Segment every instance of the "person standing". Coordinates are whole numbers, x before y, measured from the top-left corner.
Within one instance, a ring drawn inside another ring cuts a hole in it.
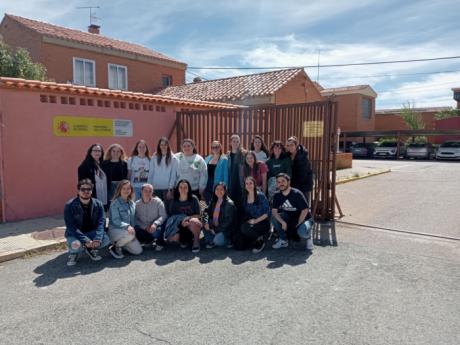
[[[151,160],[148,182],[154,186],[155,193],[165,204],[173,199],[173,191],[175,187],[177,179],[177,169],[178,161],[171,149],[167,137],[163,137],[158,140],[156,151]]]
[[[118,144],[113,144],[109,146],[101,166],[107,177],[108,199],[110,203],[113,198],[113,196],[119,182],[128,178],[128,171],[125,152],[122,146]]]
[[[256,155],[257,161],[266,162],[267,159],[269,154],[267,147],[264,142],[262,137],[259,135],[255,135],[251,143],[250,148],[251,151],[254,151],[255,155]]]
[[[135,224],[134,228],[136,233],[136,237],[140,243],[147,244],[154,244],[154,242],[160,238],[162,231],[162,226],[166,219],[167,215],[164,204],[159,197],[155,196],[153,186],[147,183],[141,187],[141,198],[135,202]],[[161,242],[156,248],[159,252],[162,248]]]
[[[266,164],[261,161],[257,161],[256,155],[253,151],[249,151],[246,155],[245,163],[243,168],[244,170],[244,177],[252,176],[256,182],[256,187],[266,195],[267,189],[267,175],[268,169]]]
[[[298,139],[294,135],[287,140],[287,144],[286,146],[291,158],[292,162],[292,177],[291,186],[301,191],[305,196],[308,203],[310,204],[311,198],[311,194],[313,186],[313,174],[310,162],[308,156],[308,151],[300,144],[298,144]]]
[[[148,147],[146,141],[142,139],[137,142],[134,148],[131,156],[128,160],[127,164],[128,172],[128,178],[134,186],[136,200],[141,198],[141,188],[148,180],[150,165],[150,155]]]
[[[243,191],[242,187],[244,184],[244,178],[243,169],[245,158],[246,152],[241,146],[241,142],[240,138],[237,134],[233,134],[230,139],[230,143],[231,149],[227,155],[228,159],[228,174],[229,178],[228,183],[228,192],[229,196],[234,202],[239,212],[241,212],[242,199]]]
[[[208,179],[206,188],[205,193],[205,199],[208,204],[210,203],[214,193],[215,188],[218,184],[222,182],[226,185],[228,184],[228,160],[226,156],[222,153],[222,144],[218,141],[212,141],[211,146],[212,154],[206,157],[205,161],[207,165]]]
[[[102,260],[98,253],[99,249],[106,247],[110,245],[110,241],[104,230],[105,222],[105,218],[104,207],[101,201],[91,197],[93,186],[93,182],[89,179],[83,179],[78,182],[77,188],[78,192],[78,196],[68,201],[65,206],[64,213],[64,218],[66,227],[65,234],[69,252],[69,256],[67,266],[74,266],[78,259],[79,254],[85,251],[92,261],[97,261]]]
[[[271,146],[270,151],[270,157],[267,161],[266,164],[268,168],[268,192],[269,200],[272,200],[275,193],[277,189],[276,184],[276,176],[281,173],[285,173],[292,177],[292,170],[291,159],[287,155],[283,143],[280,141],[274,141]]]
[[[253,253],[259,253],[264,249],[266,240],[270,230],[270,209],[268,201],[265,194],[257,190],[255,179],[251,176],[250,176],[245,179],[245,190],[243,202],[244,208],[244,220],[241,226],[241,232],[248,240]]]
[[[234,236],[234,229],[236,210],[234,203],[228,196],[226,186],[224,182],[220,182],[215,186],[212,199],[209,206],[204,213],[204,236],[206,240],[206,248],[210,249],[216,246],[223,246],[228,245],[229,247],[232,245]]]
[[[102,202],[106,209],[109,201],[108,195],[107,178],[105,173],[101,167],[103,161],[104,151],[100,144],[93,144],[88,148],[87,153],[85,158],[78,168],[78,181],[85,179],[89,179],[92,183],[93,188],[92,192],[92,196],[96,198]]]
[[[282,173],[277,175],[276,180],[279,191],[275,193],[272,206],[273,222],[274,228],[279,237],[276,243],[272,247],[276,249],[287,247],[289,239],[298,240],[300,238],[306,239],[306,246],[307,250],[313,250],[313,245],[311,233],[313,222],[307,201],[304,194],[297,189],[291,187],[289,175]]]
[[[115,245],[112,251],[121,258],[123,258],[123,249],[134,255],[140,255],[142,252],[142,247],[136,237],[136,233],[134,228],[135,224],[135,215],[134,190],[130,180],[121,180],[118,185],[114,195],[110,206],[109,219],[109,228],[108,233],[110,238]]]
[[[178,160],[177,176],[178,180],[186,179],[189,182],[192,189],[192,193],[202,200],[204,200],[204,190],[205,192],[208,177],[207,172],[207,166],[205,161],[202,156],[197,153],[195,144],[192,139],[184,139],[182,146],[182,152],[177,153],[176,156]]]

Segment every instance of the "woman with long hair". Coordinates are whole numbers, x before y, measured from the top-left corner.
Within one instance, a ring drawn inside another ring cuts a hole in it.
[[[209,206],[204,214],[204,236],[207,243],[205,247],[209,249],[215,246],[225,246],[223,245],[231,246],[233,242],[236,208],[232,200],[228,197],[225,182],[220,182],[215,186],[213,195]]]
[[[173,191],[176,184],[177,176],[177,168],[178,162],[172,151],[168,140],[165,136],[158,140],[156,151],[152,157],[150,163],[150,168],[148,182],[154,186],[155,194],[156,195],[165,202],[173,198]]]
[[[78,168],[78,181],[85,179],[90,179],[93,185],[92,197],[96,198],[102,202],[105,207],[107,207],[108,201],[108,192],[107,177],[105,173],[101,167],[103,161],[104,151],[102,145],[98,144],[92,144],[88,149],[86,155],[84,159]]]
[[[222,144],[216,140],[211,143],[211,147],[212,153],[206,157],[205,161],[207,166],[208,179],[205,192],[205,198],[207,203],[210,203],[214,193],[215,188],[218,184],[222,182],[226,185],[228,184],[228,160],[226,156],[222,153]]]
[[[192,193],[204,201],[204,192],[206,188],[208,176],[207,173],[207,166],[205,161],[202,156],[197,153],[195,142],[191,139],[184,139],[182,145],[182,152],[177,153],[176,156],[178,160],[178,165],[177,174],[178,180],[184,179],[188,180],[192,189]]]
[[[141,188],[143,184],[147,183],[149,174],[150,162],[150,155],[148,146],[145,140],[141,139],[135,145],[131,156],[128,160],[127,164],[128,170],[128,178],[134,186],[136,200],[140,199],[141,195]]]
[[[270,230],[270,217],[271,213],[268,201],[264,194],[257,189],[256,182],[252,176],[250,176],[245,179],[245,187],[243,201],[244,219],[240,229],[241,233],[248,241],[248,245],[252,247],[253,253],[259,253],[265,246],[265,242]]]
[[[108,234],[113,244],[115,245],[109,248],[114,257],[123,258],[123,249],[134,255],[138,255],[142,253],[142,246],[136,237],[135,226],[135,214],[134,191],[133,186],[129,180],[123,180],[119,182],[115,192],[110,206],[109,217],[109,227]]]
[[[273,196],[277,189],[276,186],[276,176],[281,173],[285,173],[292,177],[292,163],[290,157],[286,153],[285,147],[281,141],[277,140],[271,144],[270,153],[270,158],[266,162],[268,169],[268,192],[269,200],[272,200]]]
[[[255,135],[253,138],[250,146],[250,150],[254,152],[258,161],[266,162],[267,159],[269,154],[267,147],[263,140],[263,138],[259,135]]]
[[[174,191],[174,198],[170,203],[168,213],[169,217],[166,222],[165,229],[163,234],[164,238],[167,242],[178,242],[184,249],[190,244],[192,244],[192,252],[196,253],[200,251],[200,237],[202,225],[200,218],[200,204],[198,198],[193,193],[189,181],[185,179],[180,179]]]
[[[243,167],[246,153],[246,150],[242,147],[240,138],[238,134],[233,134],[230,138],[230,150],[227,155],[228,159],[228,193],[230,197],[234,202],[239,212],[241,210],[242,196],[242,187],[244,183]]]
[[[128,178],[128,171],[125,152],[122,146],[118,144],[112,144],[108,148],[101,166],[107,177],[108,193],[109,199],[109,203],[112,199],[115,191],[119,182]]]
[[[254,151],[249,151],[246,155],[245,163],[243,167],[244,171],[244,177],[252,176],[256,182],[256,186],[265,194],[267,193],[267,175],[268,169],[266,164],[261,161],[257,161],[256,155]]]

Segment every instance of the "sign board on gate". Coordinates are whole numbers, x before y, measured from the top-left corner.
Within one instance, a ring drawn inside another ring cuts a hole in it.
[[[74,137],[133,137],[133,125],[131,120],[86,117],[72,116],[55,116],[53,120],[53,132],[55,136]]]
[[[324,122],[322,121],[306,121],[304,122],[303,133],[303,137],[309,138],[316,137],[321,137],[323,136],[324,126]]]

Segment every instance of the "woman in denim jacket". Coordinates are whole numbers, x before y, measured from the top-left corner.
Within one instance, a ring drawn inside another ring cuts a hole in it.
[[[121,259],[123,256],[122,248],[134,255],[138,255],[142,253],[142,247],[135,235],[135,231],[134,227],[135,223],[135,204],[133,200],[134,198],[134,188],[129,180],[122,180],[118,185],[110,206],[109,217],[109,229],[108,233],[111,241],[115,243],[114,251]]]
[[[226,185],[228,185],[228,160],[226,156],[222,152],[222,144],[218,141],[212,141],[211,146],[212,154],[206,157],[205,161],[207,165],[208,179],[206,188],[205,193],[205,199],[208,205],[209,205],[213,197],[214,191],[217,185],[222,182]]]

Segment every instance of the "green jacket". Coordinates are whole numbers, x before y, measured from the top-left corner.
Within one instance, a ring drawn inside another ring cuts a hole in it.
[[[285,173],[292,177],[292,165],[291,160],[289,157],[285,157],[281,159],[277,159],[273,157],[266,161],[266,165],[267,165],[269,170],[268,173],[267,178],[274,177],[280,173]]]

